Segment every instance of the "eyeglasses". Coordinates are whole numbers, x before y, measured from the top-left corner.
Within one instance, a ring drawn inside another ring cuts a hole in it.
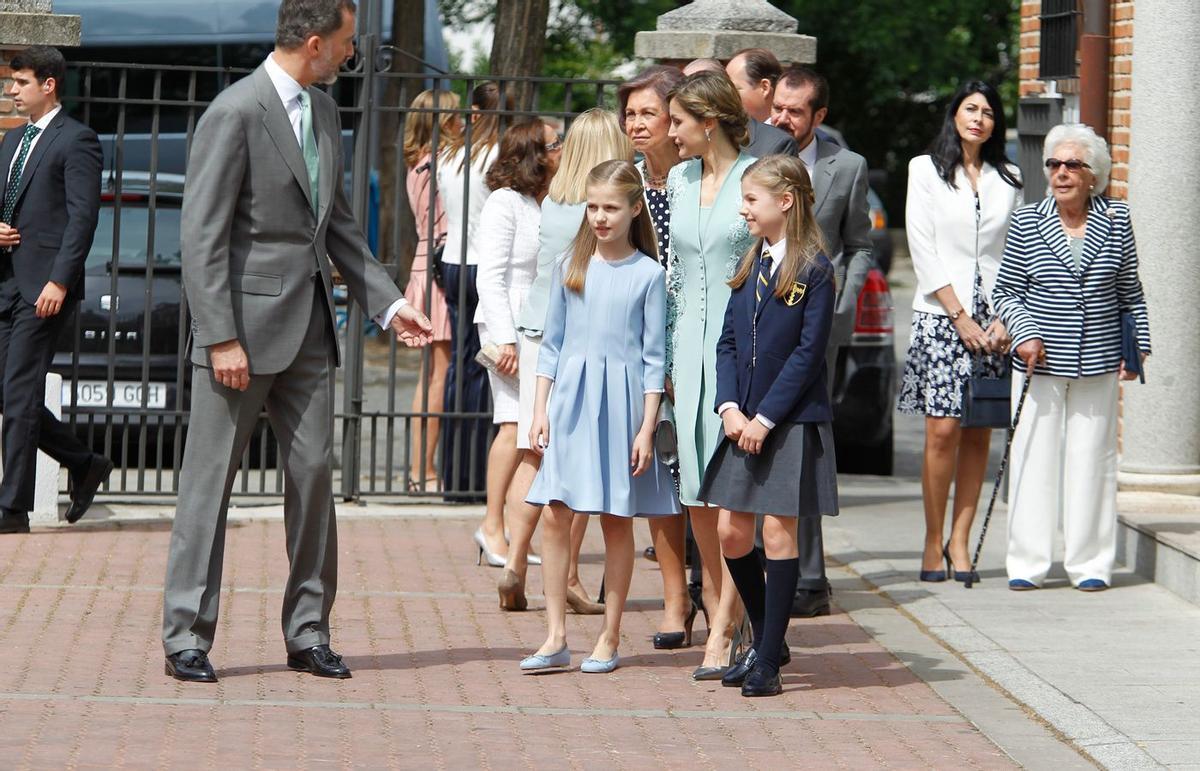
[[[1050,158],[1045,161],[1045,167],[1054,173],[1061,167],[1066,167],[1069,172],[1078,173],[1082,169],[1091,169],[1090,165],[1078,159],[1073,159],[1064,161],[1054,158]]]
[[[563,145],[563,138],[560,134],[557,139],[554,141],[545,145],[545,151],[550,152],[556,151],[562,149]]]

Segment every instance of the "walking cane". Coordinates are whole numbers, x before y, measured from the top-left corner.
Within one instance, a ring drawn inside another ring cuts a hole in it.
[[[976,570],[987,531],[999,490],[1006,472],[1014,436],[1032,379],[1031,375],[1027,374],[1022,388],[1017,407],[1007,434],[1007,440],[1003,458],[998,470],[994,487],[981,530],[968,575],[963,588],[971,589],[977,575]]]

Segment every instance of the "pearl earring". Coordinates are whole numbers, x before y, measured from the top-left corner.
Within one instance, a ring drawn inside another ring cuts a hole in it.
[[[705,133],[706,141],[711,142],[711,129],[705,129]]]

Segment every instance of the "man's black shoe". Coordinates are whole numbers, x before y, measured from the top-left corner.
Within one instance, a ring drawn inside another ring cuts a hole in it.
[[[13,510],[5,508],[0,508],[0,534],[30,533],[30,528],[28,514],[25,512]]]
[[[762,697],[780,695],[782,691],[780,676],[778,670],[768,671],[766,667],[760,664],[753,669],[746,677],[741,687],[741,696],[746,697]]]
[[[318,645],[308,649],[288,654],[287,665],[290,669],[305,671],[320,677],[343,679],[352,677],[351,672],[342,661],[341,656],[332,651],[329,645]]]
[[[190,682],[216,683],[217,678],[205,652],[198,649],[187,649],[167,656],[165,670],[166,674],[180,681]]]
[[[95,454],[91,459],[87,468],[80,479],[72,479],[73,489],[71,496],[71,503],[66,514],[66,521],[73,524],[83,517],[91,505],[97,492],[112,470],[114,466],[113,462],[103,455]]]
[[[831,589],[827,587],[820,589],[797,589],[793,600],[790,617],[795,618],[806,618],[831,615],[830,602]]]

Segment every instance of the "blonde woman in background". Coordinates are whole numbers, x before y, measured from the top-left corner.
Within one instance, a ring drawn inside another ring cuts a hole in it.
[[[527,437],[532,421],[536,382],[536,369],[555,265],[559,258],[568,251],[585,217],[587,177],[593,168],[607,160],[633,160],[633,147],[621,131],[615,114],[595,107],[578,116],[567,131],[557,174],[551,180],[547,196],[542,200],[536,278],[524,298],[524,307],[516,322],[523,337],[518,368],[520,405],[517,427],[518,436]],[[498,588],[501,608],[520,611],[526,608],[525,579],[530,544],[543,508],[526,503],[525,499],[540,467],[541,457],[536,452],[525,451],[509,489],[506,520],[510,533],[507,562]],[[566,602],[574,612],[584,614],[604,613],[604,606],[591,600],[579,579],[578,559],[588,520],[586,513],[574,516],[571,529],[571,547]]]
[[[440,195],[434,194],[432,160],[435,118],[438,126],[438,145],[449,142],[461,133],[461,121],[455,113],[413,112],[406,117],[402,150],[408,172],[406,184],[409,202],[415,221],[417,241],[405,295],[410,304],[424,312],[433,323],[433,336],[428,356],[423,356],[419,380],[426,388],[414,391],[412,406],[413,413],[440,413],[443,407],[446,376],[450,357],[451,323],[442,287],[432,279],[429,262],[446,238],[446,218]],[[439,433],[439,419],[423,417],[415,428],[410,429],[411,454],[408,488],[412,491],[429,489],[440,490],[435,459]],[[426,90],[419,94],[409,106],[415,111],[457,109],[461,100],[455,93],[439,90]]]

